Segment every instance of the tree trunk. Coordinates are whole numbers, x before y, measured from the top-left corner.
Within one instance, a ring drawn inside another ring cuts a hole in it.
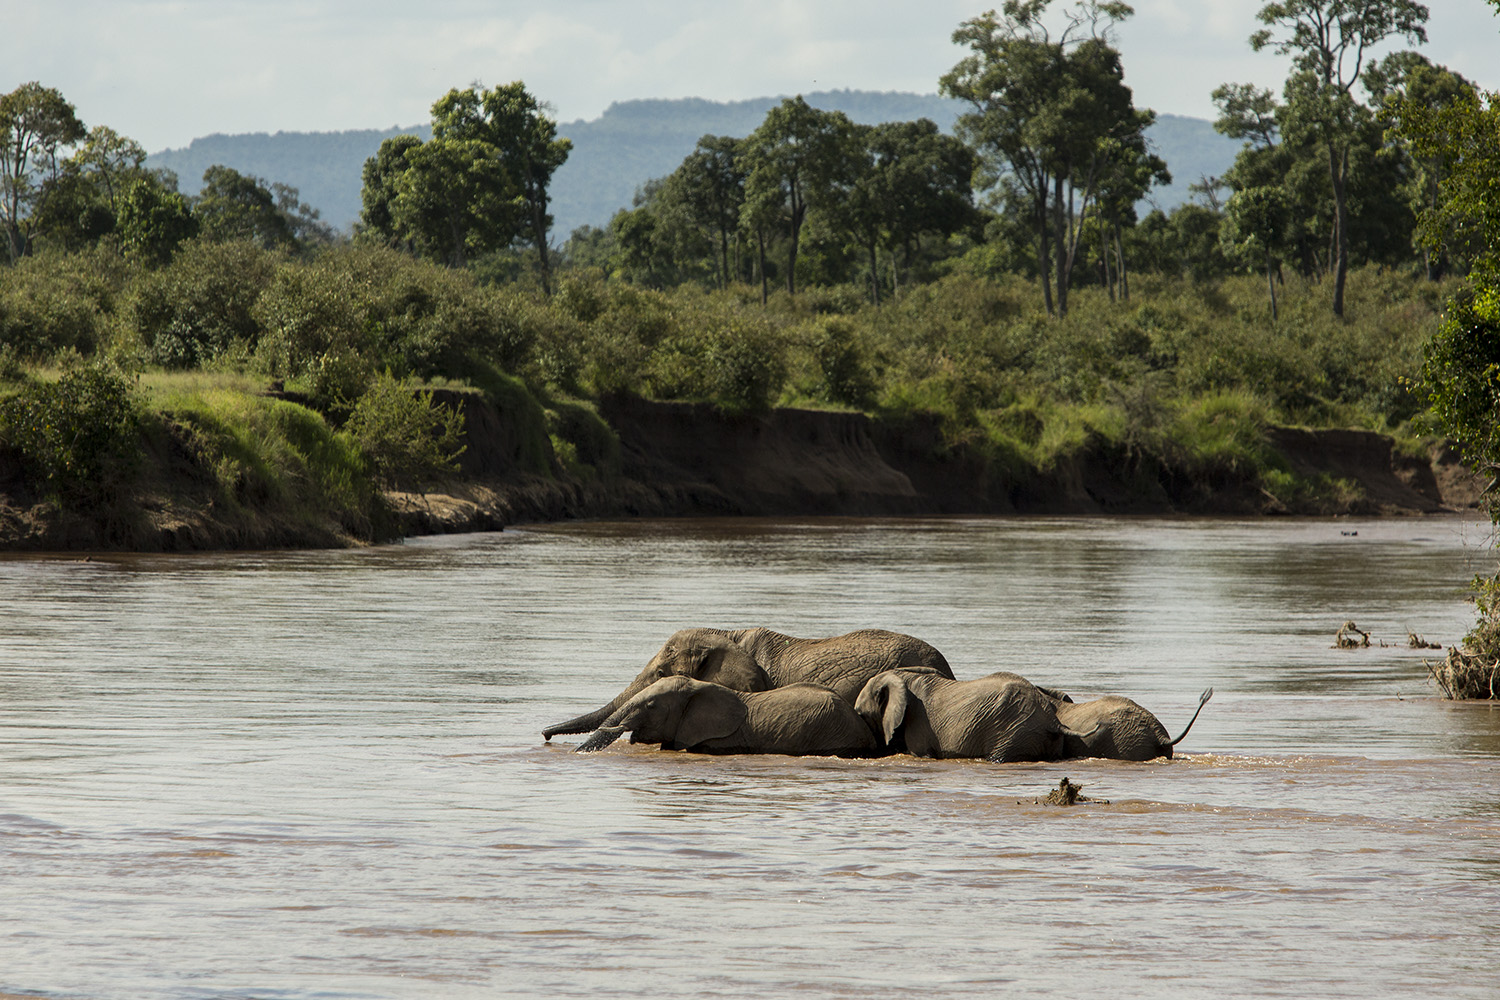
[[[1349,247],[1346,193],[1347,165],[1347,149],[1340,154],[1331,143],[1328,148],[1335,205],[1335,239],[1334,254],[1335,284],[1333,310],[1335,316],[1342,318],[1344,311],[1344,294],[1348,265]]]
[[[880,304],[878,264],[877,251],[875,239],[871,239],[868,244],[871,288],[873,304],[878,308]]]
[[[764,308],[768,302],[768,283],[765,265],[765,240],[763,231],[758,228],[756,233],[758,251],[757,262],[761,287],[761,303]]]
[[[1121,232],[1121,227],[1117,227],[1114,234],[1117,263],[1117,268],[1119,279],[1121,300],[1125,303],[1129,301],[1128,273],[1123,248]]]
[[[1066,318],[1068,305],[1069,254],[1067,244],[1063,203],[1064,177],[1059,173],[1054,180],[1053,213],[1054,237],[1056,260],[1058,318]]]
[[[1051,263],[1048,242],[1049,231],[1046,207],[1045,190],[1044,194],[1037,204],[1038,230],[1038,269],[1043,288],[1045,306],[1049,317],[1056,314],[1053,299],[1050,278]]]
[[[1269,252],[1266,258],[1268,285],[1273,323],[1278,320],[1278,311],[1276,289],[1276,268]]]

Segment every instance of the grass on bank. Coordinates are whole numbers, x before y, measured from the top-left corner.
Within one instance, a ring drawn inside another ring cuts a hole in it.
[[[913,288],[877,310],[853,287],[811,289],[793,298],[780,291],[762,308],[757,289],[651,291],[585,272],[564,273],[551,300],[373,247],[343,247],[301,262],[244,245],[194,245],[161,269],[145,270],[104,246],[0,269],[0,395],[28,392],[91,359],[105,359],[138,381],[142,407],[192,431],[227,502],[332,503],[346,522],[368,520],[367,494],[354,481],[400,478],[378,457],[379,441],[350,444],[348,425],[360,400],[384,377],[406,387],[448,387],[482,392],[513,431],[520,468],[544,476],[559,465],[580,479],[618,473],[620,444],[593,404],[614,393],[706,402],[741,413],[788,405],[861,411],[897,424],[914,418],[937,422],[943,447],[983,455],[996,475],[1053,469],[1086,449],[1101,447],[1211,481],[1254,482],[1276,498],[1339,500],[1343,483],[1297,481],[1267,442],[1273,425],[1364,427],[1397,434],[1406,450],[1418,447],[1420,401],[1408,389],[1449,287],[1406,274],[1366,268],[1350,274],[1344,321],[1331,316],[1329,285],[1289,276],[1280,296],[1281,318],[1272,323],[1261,278],[1247,276],[1206,284],[1175,277],[1137,275],[1130,301],[1115,301],[1099,288],[1076,289],[1067,319],[1047,317],[1033,282],[956,274]],[[414,407],[403,416],[385,412],[384,437],[412,444],[446,431]],[[312,410],[255,396],[273,378],[310,398]]]

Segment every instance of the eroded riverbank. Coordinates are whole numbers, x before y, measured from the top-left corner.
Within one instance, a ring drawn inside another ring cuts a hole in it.
[[[83,513],[43,500],[13,454],[0,453],[0,549],[160,551],[338,546],[403,536],[500,529],[515,524],[590,518],[726,515],[807,516],[1047,514],[1346,515],[1431,514],[1474,507],[1480,486],[1447,445],[1433,445],[1422,455],[1402,454],[1390,437],[1370,431],[1267,428],[1268,460],[1282,473],[1273,489],[1257,467],[1206,466],[1091,437],[1045,469],[945,441],[936,423],[922,419],[880,420],[859,413],[782,409],[763,414],[729,414],[704,404],[651,402],[628,396],[600,400],[598,411],[618,445],[608,464],[566,464],[557,457],[545,435],[527,434],[527,413],[507,412],[481,394],[445,391],[438,398],[464,412],[466,446],[458,475],[424,493],[389,492],[374,514],[279,517],[268,489],[239,488],[226,497],[179,429],[168,425],[164,440],[147,450],[139,485]]]

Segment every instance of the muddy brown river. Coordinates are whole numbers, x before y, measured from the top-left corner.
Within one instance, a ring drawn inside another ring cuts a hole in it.
[[[992,997],[1495,997],[1500,918],[1500,708],[1440,700],[1406,632],[1452,643],[1473,622],[1463,585],[1494,562],[1487,523],[1431,518],[1353,521],[1082,519],[692,521],[568,524],[343,552],[0,559],[0,993],[124,1000],[567,997],[821,998]],[[580,736],[543,744],[541,727],[603,704],[677,627],[760,625],[807,637],[875,626],[914,633],[942,649],[960,678],[1009,669],[1080,696],[1125,693],[1155,711],[1175,737],[1210,684],[1217,692],[1172,762],[1047,764],[697,756],[621,744],[595,756],[570,753]],[[1060,809],[1036,804],[1065,775],[1107,803]],[[1333,650],[1334,631],[1348,618],[1373,635],[1371,649]]]

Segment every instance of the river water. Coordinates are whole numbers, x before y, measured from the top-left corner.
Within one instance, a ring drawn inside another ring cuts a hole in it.
[[[1459,519],[1272,521],[946,519],[586,523],[431,539],[350,552],[0,559],[0,992],[71,998],[909,997],[1080,996],[1493,997],[1500,922],[1500,709],[1440,700],[1406,631],[1448,644],[1473,622],[1463,584],[1493,564],[1486,525]],[[1154,710],[1176,736],[1207,685],[1217,692],[1172,762],[1019,764],[688,755],[623,744],[587,757],[541,741],[541,727],[603,704],[679,626],[766,626],[809,637],[874,626],[915,633],[943,650],[960,678],[1009,669],[1080,696],[1122,692]],[[1065,774],[1104,802],[1064,809],[1036,804]],[[1330,648],[1346,618],[1372,633],[1371,649]]]

